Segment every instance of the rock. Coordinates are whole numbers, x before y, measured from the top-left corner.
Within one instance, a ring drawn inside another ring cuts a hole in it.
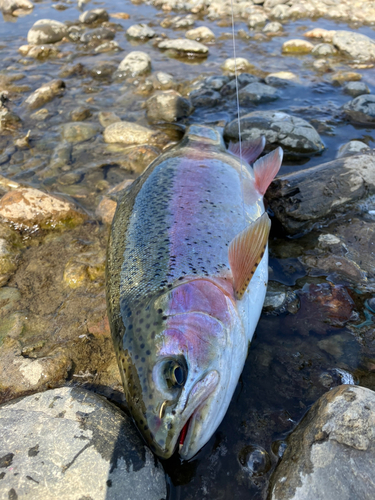
[[[360,141],[354,140],[345,144],[340,147],[336,156],[336,158],[341,158],[345,156],[353,155],[368,151],[372,150],[371,149],[368,145]]]
[[[49,57],[55,57],[60,53],[58,49],[57,48],[53,46],[44,45],[42,46],[26,46],[30,48],[29,49],[27,53],[27,56],[36,59],[45,59]]]
[[[107,79],[111,77],[116,70],[117,68],[115,64],[104,61],[102,62],[101,62],[93,68],[90,72],[91,76],[96,79]]]
[[[66,141],[74,144],[88,140],[95,136],[98,132],[98,127],[94,124],[82,122],[70,122],[72,123],[67,123],[62,126],[62,138]]]
[[[103,197],[103,198],[100,202],[95,212],[95,214],[101,222],[105,223],[103,224],[111,225],[117,206],[117,203],[111,199],[107,197]]]
[[[131,76],[133,77],[143,75],[147,73],[151,70],[151,59],[147,53],[139,51],[133,51],[128,54],[121,62],[117,70],[117,75],[120,77],[127,77]]]
[[[264,84],[258,82],[254,82],[241,89],[239,93],[239,101],[241,105],[255,104],[259,104],[273,101],[279,98],[279,93],[274,87]]]
[[[282,53],[285,54],[299,55],[311,53],[314,47],[314,45],[313,44],[305,40],[301,39],[293,39],[287,41],[283,43],[282,48]]]
[[[203,84],[203,86],[207,88],[207,87],[213,90],[221,90],[224,86],[226,84],[230,81],[230,77],[228,76],[211,76],[207,78],[206,78]],[[241,76],[240,74],[238,78]]]
[[[291,72],[283,71],[279,72],[271,73],[265,78],[265,82],[269,85],[280,87],[286,86],[287,85],[291,82],[296,82],[299,80],[297,75]]]
[[[11,111],[4,107],[0,109],[0,131],[6,131],[13,132],[20,127],[22,123],[20,117]]]
[[[117,12],[119,13],[115,13],[111,14],[111,17],[118,19],[124,19],[126,20],[130,18],[130,15],[127,13],[121,12]]]
[[[281,23],[274,21],[276,22],[271,22],[266,24],[263,29],[262,31],[265,33],[271,34],[275,33],[279,33],[283,31],[283,27]]]
[[[104,9],[98,8],[100,9],[95,9],[86,11],[82,13],[79,17],[79,21],[84,24],[91,24],[104,22],[109,21],[109,16],[108,12]]]
[[[325,221],[330,217],[337,216],[342,212],[347,212],[350,207],[361,203],[375,193],[375,153],[370,153],[345,157],[304,170],[276,178],[268,189],[266,197],[270,206],[288,234],[299,234],[307,231],[320,221]]]
[[[158,48],[164,50],[171,50],[175,51],[180,54],[197,57],[205,57],[209,54],[209,49],[201,43],[194,40],[189,40],[182,38],[178,39],[161,41],[158,45]]]
[[[177,16],[172,18],[164,19],[160,24],[163,28],[182,29],[190,28],[190,27],[194,26],[195,22],[195,18],[193,15],[189,14],[189,15],[183,17],[181,16]]]
[[[64,94],[65,88],[65,83],[61,80],[53,80],[44,84],[36,90],[27,98],[25,102],[30,109],[35,109],[40,107],[49,102],[56,97],[60,97]]]
[[[28,43],[32,45],[42,45],[46,43],[54,43],[60,41],[67,33],[67,27],[62,23],[57,21],[45,19],[40,20],[36,21],[28,33],[27,38]]]
[[[212,31],[212,30],[207,27],[203,26],[197,28],[189,30],[185,33],[186,38],[200,42],[201,41],[207,43],[211,43],[215,41],[215,35]]]
[[[82,106],[80,106],[76,108],[70,113],[71,120],[74,121],[83,121],[92,116],[92,112],[89,108]]]
[[[356,72],[350,71],[339,71],[333,74],[332,73],[331,79],[333,83],[337,85],[341,85],[347,82],[353,81],[357,81],[361,80],[362,76],[361,74]]]
[[[159,72],[154,73],[152,76],[152,84],[154,89],[157,90],[165,90],[174,89],[177,85],[177,84],[173,76],[167,73],[159,71]]]
[[[325,42],[330,43],[328,42],[332,42],[333,37],[337,31],[333,30],[328,30],[321,28],[316,28],[314,29],[309,31],[303,34],[307,37],[310,38],[322,39]]]
[[[264,135],[269,147],[279,145],[283,147],[285,156],[297,156],[309,155],[319,153],[325,148],[317,131],[306,121],[298,117],[295,117],[280,111],[255,111],[241,117],[241,124],[242,138],[244,141],[254,139]],[[236,119],[225,126],[224,135],[227,140],[238,140],[238,124]]]
[[[225,60],[223,66],[222,64],[222,69],[225,71],[232,73],[239,72],[246,72],[252,69],[254,69],[254,67],[247,59],[240,57],[236,57],[238,58],[229,58]]]
[[[339,30],[333,35],[332,42],[335,47],[342,53],[359,62],[367,62],[375,60],[375,41],[372,39],[362,34],[350,31]]]
[[[166,497],[166,485],[163,469],[138,435],[131,418],[101,396],[83,389],[63,387],[59,389],[51,390],[12,401],[0,407],[0,419],[2,431],[0,441],[0,448],[3,452],[2,490],[10,492],[10,498],[36,498],[43,500],[54,498],[65,500],[72,498],[90,499],[128,497],[130,491],[132,500],[159,500]]]
[[[107,111],[100,111],[98,115],[98,117],[100,124],[104,127],[106,127],[111,124],[117,122],[121,121],[121,118],[113,112]]]
[[[85,32],[80,36],[80,42],[89,44],[90,43],[95,44],[107,40],[112,41],[115,37],[115,32],[111,29],[104,27],[100,27],[98,28],[92,29]]]
[[[373,430],[375,425],[375,393],[367,388],[349,385],[341,385],[330,390],[317,401],[287,440],[287,447],[281,461],[271,479],[270,500],[294,500],[327,499],[338,500],[346,498],[353,498],[353,491],[355,498],[370,499],[375,497],[375,484],[373,472],[375,465],[375,442]]]
[[[126,33],[128,37],[138,39],[146,39],[153,38],[155,35],[155,31],[146,24],[137,24],[129,27]]]
[[[1,235],[2,231],[0,231],[0,287],[4,286],[7,282],[12,274],[17,268],[17,263],[19,255],[19,251],[15,248],[13,246],[9,240]],[[0,292],[0,305],[3,306],[2,300],[1,289]]]
[[[220,93],[212,89],[203,88],[194,90],[190,93],[189,97],[194,107],[212,107],[217,105],[222,99],[222,97]]]
[[[337,52],[333,45],[326,43],[323,43],[316,45],[311,52],[315,57],[324,57],[328,56],[335,55]]]
[[[54,148],[49,165],[51,169],[59,169],[65,167],[69,164],[71,160],[72,150],[72,144],[64,141],[64,142],[59,144]]]
[[[170,122],[174,122],[182,118],[189,116],[193,112],[193,107],[189,99],[182,97],[179,93],[174,90],[170,90],[166,91],[160,91],[156,93],[146,101],[146,111],[148,120],[152,123],[163,121]]]
[[[272,8],[270,15],[273,19],[281,20],[285,20],[291,17],[291,10],[289,6],[284,4],[279,4]]]
[[[238,75],[237,80],[238,88],[241,89],[250,84],[259,82],[259,78],[254,75],[247,73],[243,73]],[[229,81],[221,88],[220,92],[223,96],[227,95],[231,95],[236,93],[236,79],[234,78]]]
[[[255,28],[264,25],[268,20],[268,18],[266,14],[262,12],[253,12],[248,18],[248,24],[249,28]]]
[[[121,164],[122,168],[124,168],[138,175],[142,173],[148,166],[152,161],[160,155],[160,150],[156,147],[145,144],[136,147],[131,150],[126,156]]]
[[[361,95],[367,94],[371,93],[368,87],[365,83],[357,81],[353,81],[355,82],[350,82],[345,85],[343,89],[344,93],[345,93],[355,98]]]
[[[116,41],[110,40],[111,41],[104,42],[99,45],[100,46],[95,47],[94,52],[97,53],[103,53],[115,51],[114,52],[120,51],[122,50],[118,43]]]
[[[369,124],[375,123],[375,95],[362,95],[356,98],[343,106],[344,112],[349,119],[353,121],[358,123]]]
[[[46,229],[52,229],[66,225],[73,226],[82,223],[86,216],[75,208],[72,204],[65,200],[55,197],[33,188],[23,188],[21,187],[5,194],[0,200],[0,217],[11,222],[18,228],[29,228],[36,226]]]
[[[28,0],[1,0],[0,3],[0,10],[4,13],[2,14],[13,15],[17,15],[17,11],[31,11],[34,7],[34,6],[32,2]]]
[[[136,123],[130,122],[121,121],[117,121],[107,126],[104,131],[104,141],[107,143],[121,143],[129,145],[136,144],[143,144],[148,142],[155,137],[156,133],[155,131],[142,126]]]

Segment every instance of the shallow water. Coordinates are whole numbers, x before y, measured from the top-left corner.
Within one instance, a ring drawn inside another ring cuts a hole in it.
[[[270,241],[270,278],[275,286],[282,285],[292,296],[289,308],[279,314],[263,313],[255,334],[242,376],[225,419],[210,441],[191,463],[181,463],[177,456],[164,463],[168,476],[171,499],[256,499],[265,498],[268,480],[282,450],[284,440],[319,396],[332,387],[353,378],[356,383],[375,389],[375,350],[373,324],[357,329],[353,325],[364,322],[365,300],[372,296],[373,289],[363,290],[344,279],[310,272],[302,259],[315,250],[318,232],[293,240],[287,239],[275,226]],[[143,4],[134,6],[130,1],[92,2],[86,8],[104,7],[110,12],[128,12],[130,20],[111,19],[117,26],[115,39],[125,51],[93,55],[93,49],[67,42],[57,45],[63,57],[38,61],[19,55],[18,48],[25,43],[28,30],[36,20],[45,18],[63,21],[76,21],[80,13],[75,4],[67,4],[67,10],[58,11],[46,0],[36,4],[33,12],[25,17],[0,19],[1,46],[0,85],[10,91],[11,109],[24,121],[17,132],[0,134],[0,155],[11,150],[9,159],[0,165],[0,174],[26,184],[69,196],[95,219],[94,211],[103,193],[125,178],[134,178],[137,174],[122,167],[121,160],[129,148],[106,145],[100,132],[90,140],[73,145],[69,160],[63,169],[52,167],[51,158],[54,150],[61,142],[61,125],[70,121],[70,112],[81,105],[90,108],[92,115],[86,122],[98,125],[98,111],[114,111],[123,119],[147,125],[143,104],[150,94],[136,93],[136,83],[115,82],[110,78],[93,78],[90,71],[105,62],[117,66],[129,50],[139,49],[151,54],[153,71],[166,71],[174,76],[182,93],[186,93],[191,84],[203,76],[222,74],[220,66],[233,52],[229,27],[205,19],[198,20],[195,26],[205,25],[213,30],[217,38],[207,59],[187,60],[172,59],[148,42],[137,44],[126,39],[125,30],[133,24],[144,22],[172,39],[183,35],[184,31],[161,28],[159,23],[170,15]],[[351,29],[347,24],[319,19],[285,23],[283,36],[257,38],[256,32],[251,33],[244,22],[236,21],[236,29],[243,29],[251,38],[237,38],[237,56],[249,58],[259,75],[279,71],[291,71],[299,76],[300,84],[283,90],[281,99],[257,108],[282,110],[311,121],[318,127],[326,148],[322,154],[299,162],[285,162],[282,169],[283,174],[335,159],[339,146],[356,138],[375,148],[375,132],[373,128],[354,126],[343,120],[339,107],[352,99],[330,81],[331,73],[317,72],[312,65],[314,57],[310,55],[295,57],[281,55],[281,45],[286,39],[301,38],[305,31],[318,27],[330,29]],[[60,260],[79,253],[103,252],[107,233],[105,228],[93,222],[93,230],[87,226],[61,238],[65,257],[54,247],[54,238],[22,244],[23,267],[11,285],[24,290],[22,310],[32,310],[34,319],[48,316],[59,309],[59,301],[65,305],[61,310],[78,315],[81,305],[86,316],[103,314],[104,283],[100,280],[79,292],[56,292],[51,303],[47,296],[34,292],[45,285],[36,282],[41,278],[27,266],[45,267],[46,284],[61,270]],[[30,92],[78,63],[87,69],[81,73],[61,77],[66,83],[65,95],[43,106],[49,111],[45,121],[36,121],[22,103]],[[180,126],[171,126],[168,133],[175,140],[181,136],[185,125],[192,121],[222,125],[236,115],[235,100],[225,100],[216,108],[198,109]],[[375,69],[355,69],[374,94]],[[24,136],[31,129],[30,149],[13,148],[15,138]],[[44,325],[32,324],[27,331],[26,339],[37,342]],[[97,360],[105,360],[109,342],[103,341],[97,348]],[[112,397],[106,389],[105,379],[95,379],[91,387]],[[335,71],[352,69],[344,60],[333,58]],[[375,32],[371,27],[358,27],[358,31],[374,38]],[[73,322],[70,326],[72,339],[82,326]],[[67,380],[76,380],[80,376],[73,366]],[[81,347],[76,363],[81,363],[86,351]],[[334,223],[323,232],[336,232]],[[66,181],[66,173],[77,174]],[[32,250],[42,244],[45,251]],[[57,346],[60,340],[54,332]]]

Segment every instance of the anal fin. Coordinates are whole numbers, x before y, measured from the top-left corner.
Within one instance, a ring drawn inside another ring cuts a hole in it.
[[[277,174],[280,168],[282,161],[283,155],[283,151],[279,146],[277,149],[259,159],[254,163],[253,167],[255,179],[255,185],[258,191],[262,195],[264,195],[268,187]]]
[[[264,254],[267,245],[271,222],[266,212],[247,228],[237,235],[231,242],[229,246],[228,255],[229,262],[233,277],[233,286],[235,296],[238,300],[242,298],[252,277]]]
[[[250,164],[254,162],[259,156],[262,152],[265,146],[265,138],[266,137],[262,136],[258,138],[251,141],[246,141],[242,142],[240,148],[240,142],[236,143],[230,142],[229,144],[228,151],[234,155],[245,160]]]

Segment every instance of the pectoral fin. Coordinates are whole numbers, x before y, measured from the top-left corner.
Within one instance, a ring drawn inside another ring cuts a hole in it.
[[[252,277],[264,254],[268,239],[271,223],[267,213],[265,213],[248,227],[236,236],[230,243],[228,253],[229,262],[233,277],[233,284],[235,296],[238,300],[242,298]]]
[[[255,179],[255,185],[258,191],[262,195],[264,195],[268,187],[277,174],[280,168],[283,156],[283,151],[279,146],[277,149],[259,159],[254,163],[253,167]]]
[[[229,144],[228,151],[234,155],[245,160],[250,164],[254,162],[262,152],[265,146],[265,137],[262,136],[252,141],[247,141],[235,143],[231,142]]]

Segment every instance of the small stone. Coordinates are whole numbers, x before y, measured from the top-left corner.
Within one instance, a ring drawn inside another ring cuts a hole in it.
[[[32,2],[28,0],[2,0],[0,3],[0,9],[3,14],[17,16],[20,12],[24,13],[31,10],[35,7]]]
[[[254,75],[247,73],[243,73],[238,75],[237,79],[238,89],[241,89],[250,84],[253,83],[259,82],[259,78]],[[221,88],[220,92],[223,96],[227,95],[231,95],[235,93],[237,87],[236,83],[236,79],[234,78],[227,83]]]
[[[147,73],[151,70],[151,59],[149,55],[144,52],[138,51],[133,51],[128,54],[121,62],[117,69],[117,73],[119,77],[127,77],[131,76],[133,77],[143,75]]]
[[[136,39],[149,39],[154,37],[155,35],[155,31],[146,24],[137,24],[129,27],[126,33],[128,37]]]
[[[164,19],[160,24],[163,28],[181,29],[185,29],[194,26],[195,22],[195,17],[190,14],[184,17],[180,16],[177,16],[173,18]]]
[[[30,45],[42,45],[46,43],[54,43],[60,41],[67,33],[67,27],[62,23],[57,21],[45,19],[37,20],[29,31],[27,36],[27,40]]]
[[[156,90],[167,90],[174,89],[177,85],[177,84],[173,76],[167,73],[159,71],[153,74],[152,79],[153,88]]]
[[[102,62],[101,62],[90,71],[91,76],[94,78],[99,80],[111,78],[111,77],[116,70],[116,66],[115,64],[104,61]]]
[[[250,70],[254,69],[254,67],[247,59],[239,57],[235,58],[237,59],[231,58],[229,58],[225,60],[223,66],[222,64],[222,69],[225,71],[232,73],[239,72],[246,72]]]
[[[104,27],[101,27],[93,29],[87,31],[80,36],[80,42],[88,44],[92,43],[92,45],[100,43],[107,40],[112,41],[115,37],[115,32],[111,29]]]
[[[297,75],[291,72],[283,71],[279,72],[271,73],[265,78],[265,82],[269,85],[275,86],[278,87],[282,87],[288,85],[288,83],[292,82],[296,82],[299,80]]]
[[[337,52],[333,45],[326,43],[322,43],[315,46],[314,47],[311,53],[316,57],[324,57],[333,55],[337,54]]]
[[[49,57],[55,57],[60,53],[58,49],[56,47],[52,46],[46,46],[42,45],[44,46],[31,46],[29,51],[28,52],[27,56],[36,59],[45,59]]]
[[[111,14],[111,17],[118,19],[124,19],[126,20],[130,18],[130,15],[128,13],[118,12],[120,13],[115,13]]]
[[[97,53],[101,53],[112,52],[112,51],[116,52],[122,50],[118,43],[119,42],[113,41],[115,40],[111,40],[106,42],[105,42],[96,47],[95,46],[94,52]]]
[[[104,141],[107,143],[120,143],[129,145],[136,144],[144,144],[149,142],[155,136],[156,132],[150,129],[133,122],[117,121],[106,127],[104,131]]]
[[[62,138],[68,142],[74,144],[88,140],[95,136],[98,132],[98,127],[94,124],[82,122],[73,122],[71,123],[67,123],[62,126]]]
[[[350,71],[341,71],[334,73],[331,77],[332,82],[338,85],[342,85],[343,83],[353,81],[357,81],[361,80],[362,76],[360,73],[358,73]]]
[[[4,219],[13,223],[20,228],[25,227],[39,226],[45,229],[51,229],[67,224],[76,225],[82,222],[85,218],[84,214],[78,212],[74,206],[65,200],[49,195],[39,190],[32,188],[19,188],[5,194],[0,200],[0,216]]]
[[[163,121],[168,122],[174,122],[182,118],[189,116],[193,112],[193,107],[189,99],[182,97],[179,93],[174,90],[170,90],[166,91],[160,91],[155,94],[146,101],[146,111],[148,120],[152,123]]]
[[[58,182],[63,185],[70,185],[77,184],[81,179],[82,175],[78,173],[73,172],[69,172],[69,173],[64,174],[59,177]]]
[[[92,116],[92,112],[89,108],[82,106],[80,106],[76,108],[70,113],[70,117],[72,121],[83,121]]]
[[[289,6],[284,4],[279,4],[272,8],[270,15],[273,19],[281,20],[285,20],[291,17],[291,10]]]
[[[340,147],[336,156],[336,158],[341,158],[347,156],[358,154],[360,154],[364,152],[371,151],[371,148],[366,144],[360,141],[353,140],[345,144]]]
[[[341,244],[341,240],[339,238],[332,234],[321,234],[318,238],[318,243],[321,248],[327,248],[331,247],[335,245]]]
[[[270,22],[265,25],[262,31],[266,33],[272,34],[275,33],[279,33],[283,31],[283,27],[281,23],[277,22]]]
[[[60,97],[64,94],[65,88],[65,83],[61,80],[53,80],[47,83],[46,83],[36,90],[27,98],[25,102],[30,109],[35,109],[42,106],[50,101],[56,97]]]
[[[217,105],[221,101],[222,97],[220,93],[212,89],[207,89],[203,87],[203,88],[192,91],[189,96],[194,107],[212,107]]]
[[[239,91],[239,101],[241,105],[255,104],[259,104],[273,101],[279,98],[279,93],[274,87],[257,82],[251,83]]]
[[[211,43],[215,41],[215,35],[212,31],[212,30],[207,27],[203,26],[197,28],[189,30],[185,33],[186,38],[200,42],[201,41],[207,43]]]
[[[71,288],[74,289],[78,288],[84,284],[87,278],[87,265],[77,262],[71,261],[66,264],[63,277],[64,282]]]
[[[346,115],[355,122],[366,124],[371,124],[375,123],[375,96],[370,94],[371,95],[362,95],[356,98],[343,106],[343,109]]]
[[[343,91],[347,94],[354,98],[359,96],[361,95],[367,94],[371,93],[368,87],[364,82],[356,81],[351,81],[344,86]]]
[[[101,23],[104,22],[109,21],[109,16],[108,12],[104,9],[98,8],[100,9],[95,9],[86,11],[82,13],[79,17],[79,21],[82,23],[87,24]]]
[[[204,86],[210,88],[214,90],[221,90],[224,86],[226,84],[230,81],[230,77],[228,76],[211,76],[205,79]]]
[[[33,46],[25,44],[19,47],[18,51],[21,55],[26,56],[31,48]]]
[[[126,155],[125,160],[122,164],[122,166],[133,173],[140,174],[145,170],[152,161],[160,155],[160,150],[155,147],[145,144],[132,149],[132,151]]]
[[[332,42],[333,37],[336,32],[335,30],[328,30],[321,28],[316,28],[314,29],[309,31],[303,34],[307,37],[312,38],[321,39],[325,42]]]
[[[248,19],[248,24],[249,28],[255,28],[264,25],[268,20],[268,18],[266,14],[261,12],[255,12],[251,14],[250,15]]]
[[[254,446],[250,445],[245,447],[241,450],[239,454],[238,459],[240,463],[247,471],[252,477],[257,477],[261,476],[265,474],[270,470],[271,466],[271,461],[268,454],[264,449],[259,446]]]
[[[313,44],[305,40],[301,39],[293,39],[287,41],[283,43],[282,48],[282,53],[285,54],[292,54],[301,55],[311,53],[314,47],[314,45]]]
[[[99,204],[95,212],[95,214],[101,222],[105,223],[103,224],[111,225],[117,206],[117,203],[111,199],[107,197],[103,197],[103,198]]]
[[[158,45],[158,48],[164,50],[173,50],[179,53],[194,56],[201,57],[205,57],[209,54],[209,49],[201,43],[193,40],[189,40],[182,38],[178,39],[161,41]]]

